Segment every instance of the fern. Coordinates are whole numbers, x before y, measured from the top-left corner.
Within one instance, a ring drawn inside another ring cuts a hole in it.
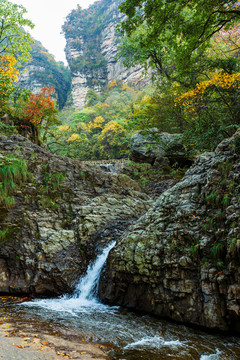
[[[15,203],[14,197],[12,196],[17,188],[19,186],[23,184],[29,176],[27,169],[27,164],[25,160],[16,157],[12,155],[7,155],[3,156],[0,156],[0,204],[3,205],[8,209],[12,207]]]

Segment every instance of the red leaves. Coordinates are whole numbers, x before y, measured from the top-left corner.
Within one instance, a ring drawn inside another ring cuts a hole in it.
[[[55,105],[54,101],[52,100],[51,96],[54,92],[54,88],[52,86],[51,88],[43,87],[40,93],[38,94],[31,94],[28,102],[24,108],[24,111],[25,119],[29,122],[37,124],[41,123],[43,119],[50,116],[56,112]]]

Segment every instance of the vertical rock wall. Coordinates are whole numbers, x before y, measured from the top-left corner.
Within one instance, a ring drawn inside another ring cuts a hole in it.
[[[66,56],[72,72],[72,93],[73,103],[76,108],[83,108],[86,94],[89,88],[93,89],[98,93],[109,83],[113,80],[120,80],[133,86],[138,87],[144,86],[150,82],[150,74],[144,78],[143,73],[143,68],[139,66],[129,69],[126,68],[121,61],[116,60],[117,53],[118,37],[116,31],[116,27],[124,16],[119,12],[118,7],[122,0],[103,0],[97,3],[84,12],[80,10],[71,12],[64,26],[65,35],[67,44],[66,47]],[[81,15],[85,19],[89,14],[93,15],[93,11],[96,15],[96,23],[98,23],[99,31],[97,35],[91,34],[86,34],[86,26],[81,26]],[[91,59],[93,63],[91,68],[83,67],[79,68],[73,65],[78,58],[84,58],[89,49],[89,45],[93,40],[92,36],[94,37],[95,45],[92,54],[88,55]],[[104,60],[102,66],[98,66],[100,60],[94,57],[97,52]],[[72,16],[76,12],[76,17]],[[67,30],[72,27],[71,31]]]

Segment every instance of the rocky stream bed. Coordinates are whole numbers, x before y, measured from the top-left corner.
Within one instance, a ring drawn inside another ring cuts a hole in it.
[[[92,333],[96,341],[109,342],[114,349],[114,359],[182,359],[239,359],[239,339],[206,334],[198,330],[189,330],[183,323],[220,331],[239,331],[240,281],[239,261],[240,237],[240,200],[239,195],[240,161],[240,131],[233,136],[223,141],[214,152],[200,155],[181,180],[154,199],[142,191],[138,184],[127,175],[107,173],[96,167],[85,165],[71,159],[59,157],[17,135],[7,137],[0,135],[0,156],[1,166],[10,167],[19,163],[17,159],[22,159],[27,169],[26,176],[9,189],[8,199],[14,196],[10,206],[4,199],[0,210],[1,231],[0,264],[0,294],[13,296],[54,297],[65,294],[72,294],[78,282],[86,273],[88,267],[110,242],[116,241],[116,245],[110,252],[107,262],[102,271],[98,288],[99,307],[77,308],[71,313],[65,308],[48,308],[9,306],[3,311],[31,320],[38,322],[41,329],[47,324],[74,329],[81,335]],[[124,308],[176,321],[181,325],[175,325],[148,315],[135,315]]]

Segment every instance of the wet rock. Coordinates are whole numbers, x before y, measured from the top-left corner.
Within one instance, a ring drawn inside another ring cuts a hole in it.
[[[122,237],[109,256],[107,268],[102,278],[100,289],[101,298],[107,303],[116,304],[170,318],[174,320],[223,330],[236,328],[240,320],[239,310],[240,306],[239,290],[240,286],[240,259],[239,247],[240,235],[240,204],[239,200],[240,176],[240,153],[236,145],[240,140],[240,130],[231,138],[223,141],[214,152],[201,155],[187,172],[182,180],[162,194],[148,211],[136,221]]]
[[[0,212],[0,222],[1,230],[10,229],[8,237],[1,239],[0,254],[0,293],[25,293],[35,295],[57,295],[73,290],[80,276],[85,272],[88,265],[96,256],[99,249],[107,242],[118,239],[131,223],[148,210],[151,204],[149,197],[141,193],[137,184],[126,175],[106,173],[96,166],[83,165],[79,162],[53,155],[43,148],[36,145],[19,135],[8,137],[0,135],[0,145],[1,161],[10,154],[26,160],[31,177],[14,192],[15,204],[12,208],[1,207]]]

